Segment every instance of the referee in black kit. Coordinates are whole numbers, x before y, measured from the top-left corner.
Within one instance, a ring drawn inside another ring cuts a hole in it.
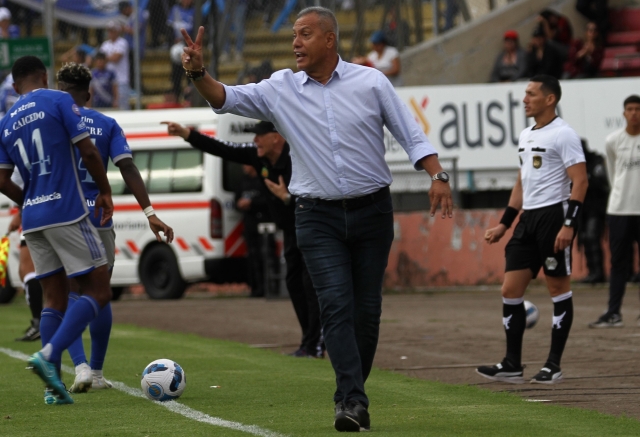
[[[545,274],[547,286],[554,306],[550,354],[543,368],[531,379],[531,383],[554,384],[562,379],[560,362],[570,330],[573,318],[572,292],[570,283],[571,267],[571,250],[578,215],[588,187],[585,159],[579,136],[566,122],[556,115],[556,107],[561,96],[559,80],[547,75],[539,75],[530,79],[524,100],[526,116],[535,118],[535,125],[523,130],[519,138],[519,152],[520,171],[506,210],[499,225],[486,231],[485,240],[490,244],[498,242],[517,217],[521,209],[524,211],[506,248],[506,271],[502,288],[503,318],[507,347],[505,359],[493,366],[482,366],[475,369],[480,375],[492,380],[513,383],[524,383],[523,368],[521,361],[522,340],[526,324],[524,293],[531,279],[535,278],[542,266]]]

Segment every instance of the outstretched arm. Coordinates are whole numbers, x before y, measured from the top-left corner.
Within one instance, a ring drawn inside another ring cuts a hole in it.
[[[182,58],[183,67],[187,70],[198,73],[203,69],[202,43],[204,35],[204,27],[200,26],[194,42],[185,29],[180,29],[186,44]],[[226,93],[223,85],[210,76],[206,74],[204,76],[193,81],[194,86],[203,97],[210,103],[213,108],[218,109],[224,105],[226,98]]]
[[[162,243],[161,231],[164,235],[167,243],[172,243],[174,234],[172,228],[160,220],[155,214],[151,205],[145,185],[137,168],[131,158],[125,158],[118,161],[116,164],[119,168],[125,183],[130,190],[145,213],[149,221],[150,228],[155,235],[158,241]]]

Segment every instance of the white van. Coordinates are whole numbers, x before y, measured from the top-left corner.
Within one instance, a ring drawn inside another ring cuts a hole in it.
[[[234,208],[234,190],[242,176],[241,166],[204,153],[191,147],[183,138],[168,136],[166,127],[160,121],[175,121],[204,133],[235,141],[252,141],[253,134],[241,134],[244,126],[256,122],[235,116],[223,125],[225,132],[217,132],[219,117],[208,108],[107,113],[122,126],[133,153],[133,158],[147,187],[152,204],[159,218],[174,229],[175,236],[173,244],[159,243],[149,229],[147,220],[132,194],[128,192],[117,167],[111,163],[108,169],[115,209],[113,218],[116,235],[116,259],[112,282],[115,294],[119,295],[125,286],[142,283],[150,297],[158,299],[181,298],[188,283],[205,280],[215,282],[244,282],[246,274],[246,249],[242,235],[243,227],[241,213]],[[18,275],[18,235],[11,235],[9,279],[14,288],[20,286]],[[8,226],[12,204],[5,196],[0,201],[0,235]]]

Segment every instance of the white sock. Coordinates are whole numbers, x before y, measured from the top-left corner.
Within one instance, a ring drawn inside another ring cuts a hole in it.
[[[49,361],[52,351],[52,345],[49,343],[47,343],[41,350],[40,352],[45,360]]]
[[[103,372],[102,370],[98,370],[92,369],[92,373],[93,377],[98,378],[103,378]]]

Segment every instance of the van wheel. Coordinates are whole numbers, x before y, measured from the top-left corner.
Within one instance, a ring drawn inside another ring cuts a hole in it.
[[[0,287],[0,304],[10,303],[14,297],[17,291],[11,284],[9,276],[7,274],[6,283],[6,287]]]
[[[175,255],[170,247],[164,244],[151,247],[144,255],[139,265],[139,276],[147,294],[152,299],[178,299],[182,297],[186,288],[187,284],[181,276]]]
[[[119,300],[124,290],[124,287],[112,287],[112,301],[116,301]]]

